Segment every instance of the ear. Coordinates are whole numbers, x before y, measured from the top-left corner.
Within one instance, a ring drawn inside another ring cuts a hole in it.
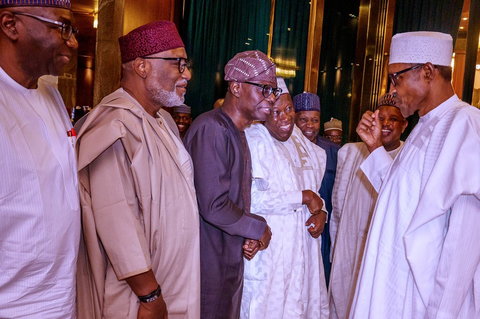
[[[431,81],[435,78],[436,74],[436,70],[434,65],[432,63],[428,62],[422,67],[422,68],[424,72],[425,78],[427,81]]]
[[[0,12],[0,26],[1,30],[10,40],[14,41],[18,40],[19,36],[19,35],[16,24],[14,14],[9,11],[5,10]]]
[[[150,72],[151,66],[145,59],[139,58],[137,58],[131,62],[132,64],[133,69],[137,75],[144,79],[148,76],[149,72]]]
[[[229,90],[231,93],[233,95],[238,98],[240,96],[241,88],[241,83],[232,81],[230,82],[229,83]]]

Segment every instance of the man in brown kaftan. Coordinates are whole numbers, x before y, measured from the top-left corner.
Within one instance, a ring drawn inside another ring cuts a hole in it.
[[[261,51],[247,51],[238,54],[228,62],[225,68],[225,80],[229,82],[228,90],[222,107],[203,114],[195,120],[184,138],[184,142],[193,160],[195,171],[195,181],[201,218],[200,222],[201,252],[201,319],[223,319],[239,317],[243,283],[243,254],[248,259],[252,259],[257,250],[266,248],[270,240],[270,230],[264,218],[250,213],[251,167],[250,155],[244,132],[245,128],[255,120],[265,120],[270,113],[276,98],[281,92],[277,87],[274,64]]]
[[[191,75],[186,63],[186,54],[183,43],[173,23],[159,20],[138,28],[119,39],[122,56],[122,73],[121,88],[105,97],[86,118],[80,121],[77,147],[82,208],[83,238],[79,260],[78,283],[78,315],[79,319],[106,318],[176,318],[197,319],[200,315],[199,234],[198,211],[193,181],[193,169],[190,157],[183,146],[172,118],[160,107],[171,107],[183,103],[187,83]]]

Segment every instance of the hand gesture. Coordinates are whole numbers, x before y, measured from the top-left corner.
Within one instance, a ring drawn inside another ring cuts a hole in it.
[[[378,119],[378,115],[379,111],[377,110],[373,113],[370,111],[365,112],[362,117],[357,127],[356,132],[367,146],[368,150],[372,152],[377,148],[382,146],[381,133],[381,124]]]
[[[310,234],[313,238],[318,238],[321,234],[323,231],[327,216],[323,211],[322,213],[318,214],[311,215],[307,221],[306,220],[305,226],[309,226],[307,229]]]
[[[244,256],[247,260],[251,260],[256,254],[260,249],[260,242],[256,240],[250,239],[245,239],[242,247]]]

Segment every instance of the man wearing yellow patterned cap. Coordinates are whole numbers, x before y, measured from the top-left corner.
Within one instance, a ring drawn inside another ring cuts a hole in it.
[[[0,318],[75,318],[75,280],[76,262],[80,232],[80,214],[73,131],[61,96],[56,87],[41,77],[45,75],[59,75],[75,54],[78,44],[75,36],[76,28],[72,26],[72,14],[69,0],[0,0],[0,174],[2,181],[0,185]]]

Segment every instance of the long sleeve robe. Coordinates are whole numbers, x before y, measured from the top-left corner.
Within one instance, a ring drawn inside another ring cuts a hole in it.
[[[326,152],[327,159],[326,160],[326,169],[319,192],[322,199],[324,199],[328,214],[328,218],[330,221],[332,214],[332,194],[336,175],[337,159],[337,154],[340,146],[323,137],[317,136],[316,144]],[[322,234],[322,257],[325,269],[325,277],[328,285],[331,269],[331,245],[332,247],[330,232],[331,223],[327,223]]]
[[[80,213],[74,144],[67,134],[72,127],[60,94],[56,88],[41,78],[36,89],[27,89],[16,82],[0,67],[0,269],[0,318],[73,318],[75,314],[75,267],[78,250],[80,233]]]
[[[77,144],[82,211],[83,235],[78,270],[78,318],[137,318],[139,300],[126,282],[126,278],[152,270],[162,290],[162,296],[166,302],[169,318],[196,319],[200,317],[200,284],[198,211],[195,194],[191,159],[177,136],[169,127],[161,112],[156,119],[145,112],[141,105],[121,88],[106,97],[78,125],[80,126]]]
[[[480,110],[461,101],[454,95],[421,118],[405,143],[403,149],[393,162],[382,148],[375,150],[362,165],[362,169],[379,192],[366,246],[350,317],[357,318],[480,318],[480,294],[478,288],[480,284],[480,233],[477,228],[480,223],[480,170],[478,166],[480,155]]]
[[[347,143],[339,150],[338,155],[337,173],[333,193],[333,206],[332,217],[329,224],[331,229],[333,258],[329,289],[330,301],[330,318],[346,318],[352,301],[357,277],[360,267],[370,222],[377,197],[376,191],[360,168],[360,166],[370,153],[364,143]],[[404,142],[395,150],[388,152],[392,159],[396,157]]]
[[[302,190],[310,190],[317,193],[324,175],[326,163],[325,151],[309,141],[296,126],[288,141],[281,142],[273,138],[263,124],[256,124],[245,130],[252,155],[252,212],[265,218],[272,230],[272,238],[268,249],[259,252],[251,261],[246,261],[244,279],[244,289],[242,303],[241,318],[288,319],[313,319],[328,318],[328,300],[321,251],[321,238],[313,238],[308,231],[305,223],[311,215],[306,205],[302,205]]]
[[[243,285],[243,261],[242,246],[245,238],[260,239],[266,227],[265,219],[250,213],[251,162],[248,147],[244,133],[238,130],[227,114],[221,108],[200,115],[192,124],[184,138],[185,145],[192,157],[195,173],[195,183],[201,218],[200,222],[201,272],[201,292],[202,296],[201,313],[202,319],[219,318],[219,319],[238,318]]]

